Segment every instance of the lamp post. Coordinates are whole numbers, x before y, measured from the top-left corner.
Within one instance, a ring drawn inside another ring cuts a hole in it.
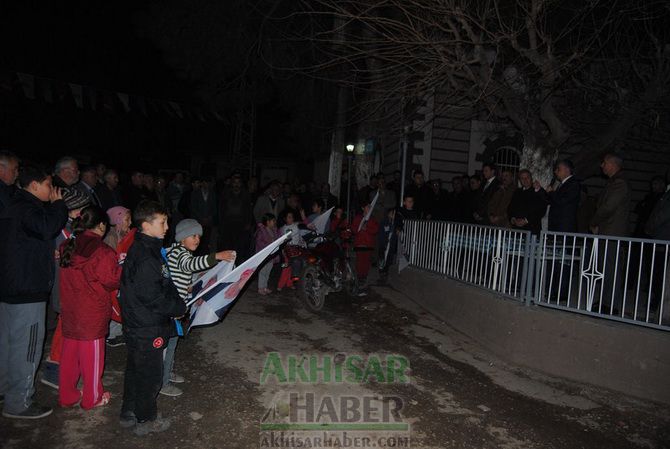
[[[351,188],[352,170],[352,161],[354,149],[354,144],[347,144],[346,147],[347,156],[348,164],[347,190],[347,219],[351,223],[350,219],[351,215],[350,214]]]

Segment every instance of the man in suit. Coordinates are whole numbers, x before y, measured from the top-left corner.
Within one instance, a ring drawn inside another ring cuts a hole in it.
[[[97,172],[94,166],[87,166],[81,170],[80,177],[80,181],[75,186],[75,188],[88,197],[91,204],[101,207],[102,204],[97,194],[94,190],[98,184]]]
[[[484,163],[482,170],[482,174],[484,178],[484,182],[481,188],[481,192],[476,199],[476,206],[473,216],[477,224],[482,224],[486,225],[490,224],[490,220],[488,212],[488,207],[492,197],[498,190],[500,186],[500,182],[497,178],[497,167],[492,163]]]
[[[622,158],[615,154],[610,153],[605,155],[601,164],[601,168],[603,172],[608,178],[607,184],[599,196],[595,213],[590,222],[590,229],[594,234],[616,236],[624,237],[630,235],[630,222],[629,217],[631,202],[631,189],[626,179],[622,176],[623,162]]]
[[[546,194],[550,205],[550,209],[548,219],[548,230],[556,232],[577,232],[577,213],[579,205],[581,188],[579,182],[574,176],[574,165],[570,160],[566,159],[557,162],[554,166],[554,173],[555,177],[559,183],[556,187],[550,185],[546,190]],[[542,191],[539,183],[536,179],[534,186],[536,190]]]
[[[530,230],[534,235],[539,235],[541,230],[541,219],[546,214],[547,202],[546,195],[542,194],[539,190],[533,187],[533,180],[531,172],[526,169],[521,169],[518,174],[519,181],[521,186],[515,191],[506,213],[510,218],[513,229]]]
[[[601,193],[598,200],[595,213],[590,222],[590,231],[596,235],[625,237],[630,235],[629,215],[631,206],[631,190],[629,184],[622,175],[623,161],[621,157],[613,153],[608,153],[603,158],[601,165],[602,172],[608,177],[607,184]],[[617,248],[615,241],[610,241],[608,246],[606,240],[600,239],[598,243],[598,252],[599,264],[604,270],[602,305],[597,309],[603,313],[619,314],[622,305],[624,285],[624,277],[623,279],[626,247]]]
[[[570,160],[564,159],[556,162],[554,166],[554,175],[559,184],[546,187],[546,191],[542,189],[538,181],[534,181],[533,185],[538,194],[544,196],[550,205],[548,220],[548,231],[577,233],[577,215],[581,193],[581,187],[574,175],[574,165]],[[563,300],[568,298],[569,276],[574,271],[571,248],[563,247],[561,238],[557,237],[555,242],[558,249],[564,251],[563,255],[553,255],[558,258],[551,264],[552,268],[548,271],[548,275],[554,280],[546,279],[545,284],[548,290],[548,298],[554,302],[558,297]]]

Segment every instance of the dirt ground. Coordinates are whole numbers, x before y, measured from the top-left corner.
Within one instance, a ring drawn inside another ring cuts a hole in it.
[[[177,398],[159,396],[159,411],[174,421],[168,432],[140,438],[118,425],[126,348],[108,348],[105,385],[113,394],[111,404],[87,413],[80,409],[56,409],[50,417],[37,421],[16,421],[0,418],[0,444],[2,448],[259,448],[260,422],[276,396],[287,391],[316,391],[321,394],[388,395],[404,398],[403,418],[410,424],[411,448],[591,448],[670,448],[670,408],[505,365],[389,287],[377,287],[366,297],[352,302],[341,295],[329,295],[327,309],[317,316],[304,310],[290,290],[263,298],[249,288],[222,324],[193,331],[177,348],[176,371],[185,377],[184,394]],[[313,385],[260,384],[260,375],[268,352],[284,354],[403,354],[411,362],[410,383],[374,383],[358,385],[325,384]],[[38,383],[37,399],[55,406],[57,391]]]

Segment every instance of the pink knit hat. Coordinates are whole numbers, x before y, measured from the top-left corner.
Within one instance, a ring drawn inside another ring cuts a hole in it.
[[[107,214],[111,225],[116,225],[120,224],[123,220],[125,216],[130,210],[124,207],[120,206],[116,206],[107,210]]]

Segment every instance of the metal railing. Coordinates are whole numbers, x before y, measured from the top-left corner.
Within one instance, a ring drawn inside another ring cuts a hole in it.
[[[474,285],[492,290],[518,300],[524,300],[527,287],[528,260],[530,232],[449,222],[409,220],[404,222],[404,232],[401,239],[409,264],[418,268],[437,273]]]
[[[670,330],[670,276],[667,271],[670,254],[670,242],[663,241],[551,232],[542,232],[538,238],[526,231],[441,221],[406,220],[400,240],[402,251],[411,266],[494,291],[514,299],[528,303],[666,330]]]
[[[669,277],[667,271],[670,242],[654,240],[549,232],[543,232],[540,237],[536,260],[533,300],[536,304],[654,327],[662,327],[670,331],[670,319],[668,315],[666,294]]]

